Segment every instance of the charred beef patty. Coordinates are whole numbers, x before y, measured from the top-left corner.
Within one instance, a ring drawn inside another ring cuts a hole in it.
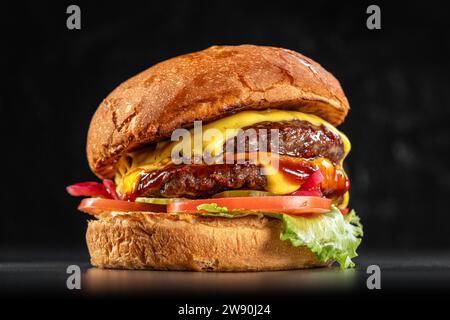
[[[266,177],[261,172],[260,167],[251,163],[240,164],[186,165],[170,166],[161,170],[142,173],[137,189],[133,195],[128,195],[129,198],[141,196],[154,197],[179,197],[198,198],[207,197],[226,190],[239,189],[265,190],[267,185]],[[243,128],[244,132],[249,129],[254,129],[258,138],[253,141],[247,139],[243,140],[244,152],[250,152],[261,151],[258,147],[259,133],[261,129],[266,129],[268,143],[264,142],[267,147],[266,151],[271,151],[270,144],[270,129],[279,129],[279,136],[278,153],[289,157],[304,158],[324,157],[336,163],[343,157],[344,153],[342,140],[339,136],[324,126],[316,126],[306,121],[295,120],[293,121],[269,122],[262,122],[255,125]],[[240,138],[237,137],[226,142],[227,151],[237,152],[236,146]],[[340,194],[342,190],[331,189],[327,187],[322,191],[326,196]]]
[[[217,164],[209,165],[205,164],[195,165],[173,165],[161,170],[142,173],[137,189],[134,194],[125,196],[130,200],[140,196],[149,197],[169,197],[206,198],[223,191],[237,189],[267,190],[267,180],[265,175],[261,171],[261,167],[251,163],[237,164]],[[342,170],[336,169],[331,173],[325,175],[320,187],[323,195],[330,198],[337,198],[342,196],[348,189],[348,180]],[[304,160],[296,169],[297,174],[296,179],[300,179],[306,181],[311,173],[318,169],[313,165]],[[283,165],[282,161],[279,165]]]
[[[140,182],[136,191],[136,196],[165,197],[188,197],[197,198],[208,197],[225,190],[234,189],[241,189],[264,190],[267,183],[265,175],[261,174],[259,166],[249,163],[243,164],[184,165],[172,166],[163,170],[153,171],[142,175]]]
[[[143,196],[150,197],[169,197],[206,198],[223,191],[237,189],[266,190],[267,184],[266,176],[262,174],[260,166],[250,163],[243,164],[185,165],[170,166],[165,169],[142,173],[137,189],[133,195],[128,195],[125,197],[131,200],[135,197]],[[324,196],[332,198],[341,196],[349,189],[348,180],[341,170],[336,170],[332,175],[325,178],[320,187]],[[305,181],[315,169],[313,165],[309,165],[304,161],[304,168],[298,168],[299,177],[300,175]]]
[[[246,147],[241,152],[253,152],[260,151],[259,144],[261,129],[267,129],[266,139],[262,139],[262,145],[267,147],[266,151],[271,151],[271,129],[276,129],[279,133],[279,137],[278,154],[305,158],[324,157],[336,163],[343,158],[344,154],[343,143],[339,135],[336,134],[323,125],[316,126],[306,121],[296,120],[291,121],[269,122],[262,122],[242,129],[247,135],[252,133],[248,130],[254,130],[256,139],[249,139],[242,135],[234,138],[227,141],[225,147],[227,151],[231,151],[238,152],[237,147],[238,143]]]

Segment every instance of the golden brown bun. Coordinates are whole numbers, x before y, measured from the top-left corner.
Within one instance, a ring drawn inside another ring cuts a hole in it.
[[[293,269],[326,266],[330,263],[319,262],[311,251],[304,247],[294,247],[287,241],[280,241],[281,221],[271,218],[252,216],[231,219],[227,218],[204,217],[186,214],[177,216],[162,214],[135,213],[89,221],[86,237],[92,265],[104,268],[175,270],[216,271],[252,271]]]
[[[316,62],[294,51],[273,47],[246,45],[239,46],[214,46],[202,51],[176,57],[155,65],[121,84],[100,104],[92,119],[88,133],[87,148],[87,155],[90,167],[95,174],[103,179],[114,176],[114,164],[122,154],[129,150],[169,137],[174,129],[191,126],[194,120],[208,121],[219,118],[231,113],[247,109],[289,108],[315,114],[335,125],[342,123],[349,109],[349,104],[338,81]]]

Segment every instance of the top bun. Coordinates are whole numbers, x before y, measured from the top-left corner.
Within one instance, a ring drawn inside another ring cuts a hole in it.
[[[159,63],[131,78],[120,85],[104,99],[93,116],[88,133],[87,146],[87,155],[90,167],[99,178],[108,178],[113,176],[115,172],[114,165],[123,153],[169,137],[176,128],[192,126],[195,120],[211,121],[235,112],[251,109],[286,108],[314,114],[335,125],[342,123],[349,109],[349,104],[337,79],[316,62],[294,51],[274,47],[247,45],[238,46],[214,46],[199,52],[182,55]]]

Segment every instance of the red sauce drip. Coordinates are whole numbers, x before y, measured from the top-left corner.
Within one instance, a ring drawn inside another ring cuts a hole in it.
[[[350,183],[342,168],[337,165],[323,166],[317,165],[313,162],[302,159],[294,159],[279,158],[279,169],[285,177],[288,180],[292,183],[296,183],[302,185],[314,171],[320,170],[323,176],[323,180],[318,187],[326,198],[337,198],[343,196],[349,189]]]
[[[125,194],[123,198],[127,201],[135,201],[137,195],[143,190],[152,189],[156,189],[160,187],[164,181],[164,179],[167,174],[167,170],[157,170],[150,172],[142,172],[138,177],[139,181],[137,187],[133,192]]]
[[[165,177],[167,173],[167,171],[157,170],[158,171],[149,172],[145,172],[141,175],[139,184],[137,190],[138,191],[150,189],[154,189],[160,187],[163,182]]]
[[[284,177],[292,183],[297,184],[303,184],[309,177],[314,171],[318,170],[317,166],[305,160],[301,159],[291,160],[293,159],[279,158],[279,169],[281,173],[283,173]]]

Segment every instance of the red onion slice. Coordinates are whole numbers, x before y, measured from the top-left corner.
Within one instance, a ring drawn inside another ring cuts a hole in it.
[[[115,183],[111,180],[107,179],[103,179],[103,184],[107,191],[113,199],[118,200],[122,200],[116,191],[116,187]]]
[[[66,187],[67,192],[71,195],[74,196],[78,196],[99,197],[108,199],[112,198],[111,194],[107,191],[106,187],[102,184],[97,182],[80,182],[82,183],[77,183]]]
[[[323,176],[320,171],[321,170],[317,170],[309,176],[309,177],[302,185],[300,189],[301,190],[310,190],[316,187],[321,183],[323,179]]]

